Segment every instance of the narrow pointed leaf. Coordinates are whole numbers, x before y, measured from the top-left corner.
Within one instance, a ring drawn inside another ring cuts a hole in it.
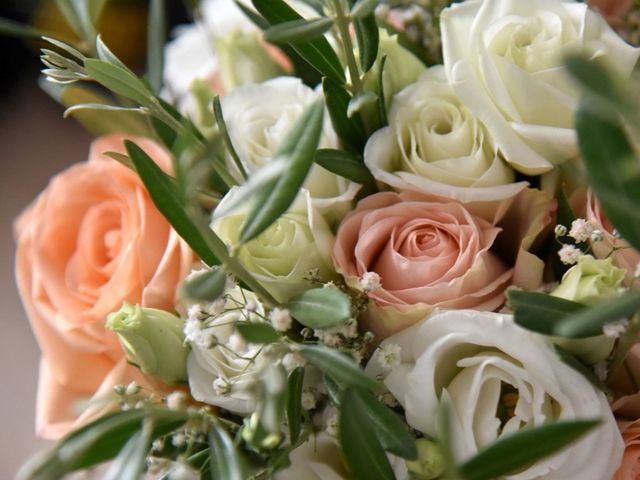
[[[342,396],[338,429],[338,436],[345,462],[355,480],[365,480],[376,479],[381,480],[396,479],[388,459],[380,442],[370,418],[366,411],[366,405],[354,389],[347,389]]]
[[[265,322],[243,322],[236,322],[236,328],[240,334],[247,342],[257,344],[268,344],[277,342],[280,340],[280,336],[271,325]]]
[[[358,0],[351,9],[350,13],[350,17],[354,19],[358,19],[364,17],[366,17],[373,13],[379,2],[379,0]]]
[[[96,31],[91,16],[89,4],[86,0],[55,0],[60,11],[69,25],[80,38],[92,44],[96,35]]]
[[[320,100],[307,108],[298,121],[296,126],[288,133],[274,157],[287,157],[287,173],[277,181],[272,191],[265,193],[264,197],[257,199],[248,214],[240,235],[240,242],[245,243],[258,236],[286,211],[295,199],[304,182],[313,162],[322,131],[324,106]]]
[[[119,67],[127,71],[130,71],[128,67],[109,49],[102,39],[101,35],[98,35],[96,39],[96,49],[99,59],[105,62],[110,63]]]
[[[376,390],[380,388],[379,382],[369,376],[350,358],[338,351],[327,347],[323,345],[308,345],[303,347],[300,351],[307,361],[315,366],[326,374],[330,376],[344,387],[352,386],[369,390]]]
[[[378,73],[378,105],[380,124],[381,128],[388,125],[387,107],[384,89],[384,75],[387,58],[387,55],[383,55],[380,61],[380,65]]]
[[[583,304],[556,297],[546,294],[535,292],[528,292],[517,290],[510,290],[507,294],[511,308],[514,310],[514,321],[521,326],[527,329],[546,335],[553,335],[555,328],[561,320],[569,316],[586,308]]]
[[[164,46],[166,41],[167,33],[166,5],[164,0],[151,0],[149,7],[147,37],[147,74],[150,86],[154,93],[159,94],[162,86],[163,69],[164,59]]]
[[[523,429],[518,432],[499,440],[486,448],[460,466],[460,470],[465,480],[491,480],[517,471],[526,467],[531,464],[555,453],[587,433],[599,424],[599,421],[585,420],[561,422],[528,429]]]
[[[152,424],[149,422],[145,422],[142,429],[130,438],[108,470],[105,475],[104,480],[138,480],[141,476],[144,470],[146,463],[146,457],[151,445]]]
[[[361,67],[366,74],[373,66],[377,58],[379,46],[379,32],[376,20],[374,14],[369,15],[358,19],[354,22]]]
[[[212,480],[218,480],[222,479],[229,480],[244,480],[247,478],[244,465],[239,453],[236,447],[224,429],[217,424],[214,425],[209,434],[211,476]]]
[[[628,291],[619,297],[602,302],[566,317],[555,325],[553,332],[556,335],[572,338],[580,338],[598,335],[602,334],[603,327],[608,323],[627,318],[639,311],[640,311],[640,292],[636,291]]]
[[[129,141],[124,141],[129,156],[156,206],[168,220],[176,231],[190,246],[194,251],[207,265],[212,266],[220,263],[208,245],[198,228],[189,217],[178,198],[175,186],[172,181],[143,150],[134,143]]]
[[[345,80],[345,74],[344,69],[337,55],[327,40],[323,37],[319,37],[314,39],[306,41],[291,43],[291,47],[314,68],[319,72],[328,77],[343,83]],[[283,0],[252,0],[253,5],[258,11],[269,23],[272,26],[286,22],[303,19],[300,15]]]
[[[357,116],[350,119],[347,114],[350,102],[352,97],[346,89],[344,85],[328,78],[324,78],[322,83],[326,106],[332,121],[333,126],[341,140],[359,152],[362,151],[367,138],[361,118]]]
[[[321,149],[316,153],[315,162],[327,170],[354,182],[363,185],[375,185],[375,180],[368,168],[352,154],[342,150],[326,149]]]
[[[246,180],[248,176],[241,160],[233,144],[225,121],[219,96],[215,96],[213,102],[213,109],[216,122],[221,133],[229,154],[234,162],[236,167],[244,179]]]
[[[296,367],[289,375],[288,379],[287,392],[286,411],[289,428],[290,438],[291,444],[295,444],[299,437],[301,430],[301,422],[302,410],[301,401],[303,389],[304,373],[305,372],[304,367]]]
[[[87,59],[85,62],[85,68],[89,76],[114,93],[125,97],[135,101],[141,105],[145,106],[149,105],[152,94],[147,88],[142,81],[130,72],[121,67],[101,60],[93,59]]]
[[[305,41],[320,37],[333,26],[333,20],[329,18],[324,17],[310,20],[303,19],[301,20],[296,20],[280,23],[268,28],[264,33],[264,39],[272,43],[289,43]]]
[[[221,297],[224,292],[227,280],[227,275],[223,269],[216,268],[206,270],[193,275],[193,276],[184,282],[181,288],[181,296],[195,302],[212,302]]]
[[[589,184],[595,192],[601,206],[607,217],[625,239],[636,249],[640,250],[640,183],[640,161],[636,156],[633,148],[619,120],[612,118],[605,118],[592,110],[587,103],[582,101],[575,118],[578,140],[583,160],[587,169]]]
[[[291,300],[287,305],[287,307],[294,318],[302,324],[308,327],[316,329],[324,329],[333,327],[345,323],[351,316],[351,306],[349,297],[343,292],[337,288],[333,287],[317,288],[308,290]]]

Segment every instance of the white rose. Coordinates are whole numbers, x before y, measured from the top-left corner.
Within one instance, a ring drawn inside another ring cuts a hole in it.
[[[334,238],[328,225],[320,214],[313,207],[309,193],[302,189],[290,209],[263,233],[236,250],[237,258],[244,266],[278,302],[285,303],[296,295],[312,287],[308,280],[310,272],[317,269],[322,280],[331,280],[336,276],[331,259],[331,254]],[[213,220],[211,227],[227,244],[237,247],[240,233],[249,208],[250,207],[246,205],[229,214]],[[232,189],[223,202],[232,200],[237,193],[238,189]]]
[[[627,44],[608,26],[604,19],[581,2],[550,0],[470,0],[462,3],[457,3],[442,12],[441,21],[444,60],[447,76],[457,94],[463,101],[481,120],[491,133],[497,146],[514,168],[531,175],[539,174],[551,170],[553,166],[577,155],[573,117],[580,92],[571,81],[563,64],[563,55],[573,51],[584,51],[597,61],[606,61],[618,69],[622,75],[630,76],[640,52]]]
[[[389,113],[389,126],[379,130],[370,138],[365,148],[364,161],[376,179],[398,190],[410,190],[465,202],[499,200],[512,197],[526,187],[526,182],[514,183],[514,172],[503,160],[496,150],[487,129],[466,107],[456,95],[448,83],[442,65],[429,68],[414,84],[405,88],[394,97]]]
[[[251,173],[263,166],[272,159],[285,137],[295,125],[305,108],[319,98],[320,92],[311,89],[303,84],[300,79],[289,77],[281,77],[256,85],[248,85],[239,87],[221,99],[222,108],[227,126],[234,146],[246,170]],[[314,205],[331,222],[339,220],[350,208],[351,203],[360,186],[328,171],[314,164],[304,184],[313,199]],[[331,125],[329,116],[325,115],[324,126],[318,148],[338,148],[338,139]]]
[[[260,369],[264,363],[264,359],[260,352],[261,345],[247,344],[245,352],[237,352],[237,345],[234,341],[234,335],[237,335],[235,326],[238,321],[261,321],[257,315],[243,313],[242,309],[247,301],[255,304],[257,313],[264,316],[264,309],[254,294],[237,287],[228,294],[222,313],[204,322],[197,320],[188,320],[185,325],[185,335],[191,346],[187,362],[187,369],[190,391],[195,400],[220,407],[241,415],[248,414],[254,410],[256,402],[254,387],[259,378]],[[193,326],[192,322],[201,322]],[[247,360],[256,356],[253,361]]]
[[[508,477],[509,479],[600,480],[611,478],[622,459],[623,443],[611,410],[603,393],[595,389],[587,379],[559,359],[547,339],[517,326],[511,316],[487,312],[461,310],[437,312],[424,321],[385,340],[381,345],[396,344],[402,346],[402,364],[385,377],[385,384],[404,407],[409,425],[430,436],[437,437],[437,414],[440,404],[445,401],[450,404],[454,455],[458,461],[469,458],[482,448],[505,436],[526,426],[538,426],[557,420],[602,418],[602,424],[589,434],[560,452]],[[373,375],[380,371],[379,362],[374,359],[366,369]]]
[[[321,432],[316,434],[312,434],[303,444],[291,452],[290,457],[291,465],[274,475],[276,480],[344,480],[350,478],[341,460],[341,451],[336,439],[325,432]]]

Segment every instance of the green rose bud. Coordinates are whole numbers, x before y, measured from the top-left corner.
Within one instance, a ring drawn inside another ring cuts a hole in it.
[[[418,459],[414,461],[406,461],[408,470],[411,474],[411,478],[418,480],[430,480],[438,478],[444,473],[445,468],[445,464],[442,452],[439,446],[435,443],[426,439],[422,438],[416,440],[416,445],[418,452]]]
[[[590,255],[584,255],[579,258],[576,264],[565,273],[559,286],[550,295],[573,301],[588,304],[594,304],[606,299],[617,297],[625,275],[625,271],[614,266],[611,258],[599,260]]]
[[[274,56],[265,47],[265,43],[253,32],[247,32],[237,29],[228,35],[215,38],[214,46],[220,65],[219,71],[224,92],[229,92],[239,85],[259,83],[284,74],[284,70],[275,60]]]
[[[142,308],[138,305],[132,305],[125,302],[120,310],[109,315],[105,326],[117,334],[129,362],[139,367],[145,374],[157,377],[167,384],[174,385],[186,381],[187,377],[186,365],[188,350],[184,343],[183,323],[181,319],[165,311],[151,308]]]

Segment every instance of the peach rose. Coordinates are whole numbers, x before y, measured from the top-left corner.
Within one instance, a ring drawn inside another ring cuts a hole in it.
[[[640,419],[633,422],[619,422],[619,426],[625,443],[625,448],[621,465],[612,480],[636,480],[640,478]]]
[[[600,12],[610,23],[614,24],[620,21],[633,5],[633,0],[589,0],[588,4],[594,9]]]
[[[98,139],[92,145],[88,162],[73,166],[52,179],[48,187],[16,222],[17,255],[16,274],[20,294],[42,352],[36,419],[37,433],[44,438],[60,437],[96,413],[100,406],[97,402],[80,416],[76,410],[80,401],[107,395],[114,384],[135,380],[144,385],[150,385],[137,369],[127,364],[116,335],[103,327],[107,314],[120,308],[124,301],[173,311],[177,284],[188,274],[194,255],[155,207],[137,174],[102,153],[109,151],[124,152],[122,136],[114,135]],[[149,140],[133,139],[166,170],[170,169],[170,160],[166,152]]]
[[[592,250],[596,258],[605,258],[610,255],[613,259],[614,265],[627,271],[625,281],[627,285],[633,283],[635,270],[640,260],[640,253],[629,245],[625,240],[616,238],[613,234],[614,228],[601,210],[597,200],[593,192],[589,191],[587,194],[585,218],[593,224],[596,229],[600,229],[603,233],[604,237],[602,241],[592,243]],[[615,245],[616,251],[613,251]]]
[[[640,419],[640,392],[636,386],[640,380],[640,344],[635,344],[629,351],[625,360],[627,366],[621,366],[614,374],[609,384],[617,397],[613,403],[612,407],[618,418],[624,418],[628,420],[633,420]]]

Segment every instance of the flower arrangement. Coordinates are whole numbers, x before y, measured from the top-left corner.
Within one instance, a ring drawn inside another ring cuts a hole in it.
[[[42,351],[37,410],[38,435],[58,442],[26,464],[17,476],[22,479],[50,479],[106,463],[106,479],[167,478],[282,479],[635,479],[639,476],[640,368],[640,121],[636,69],[639,8],[628,2],[549,0],[380,1],[374,0],[205,0],[191,4],[194,20],[167,42],[163,0],[150,1],[147,72],[141,77],[111,52],[94,27],[105,1],[58,1],[78,40],[73,43],[46,36],[42,56],[46,89],[96,137],[87,161],[60,173],[15,223],[19,291]]]

